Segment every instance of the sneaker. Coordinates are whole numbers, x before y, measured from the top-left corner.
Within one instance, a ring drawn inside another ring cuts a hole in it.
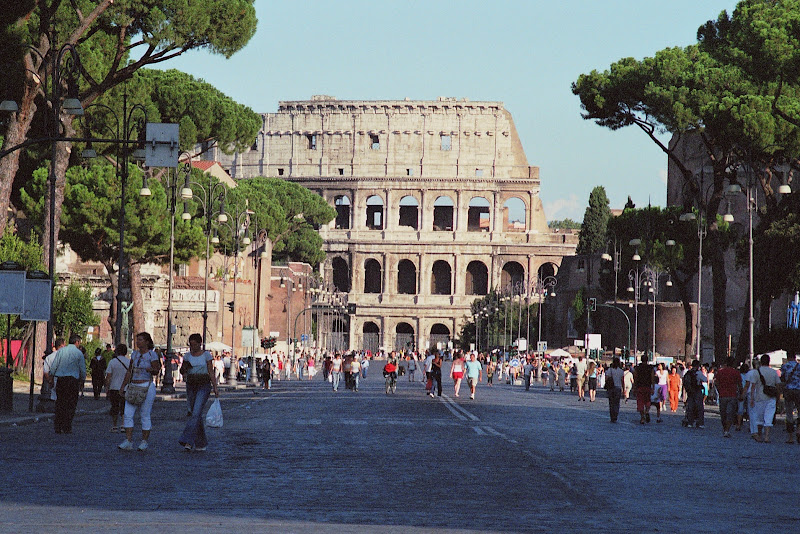
[[[474,400],[475,397],[474,394],[472,394],[469,396],[471,397],[469,398]]]
[[[112,426],[110,431],[113,433],[119,432],[118,431],[118,427],[114,426]]]
[[[197,447],[196,446],[195,451],[205,451],[207,450],[207,446],[202,446],[204,447]]]
[[[183,443],[181,444],[186,452],[191,451],[193,447],[189,444],[187,443]]]
[[[117,447],[121,450],[129,451],[133,449],[133,446],[131,442],[126,439],[121,443]]]
[[[147,441],[142,440],[139,445],[138,448],[139,451],[144,451],[148,448],[148,444]]]
[[[695,428],[700,429],[704,429],[704,425],[701,425],[699,424],[695,426],[697,427]]]
[[[730,432],[724,432],[723,435],[723,437],[727,438],[731,438],[731,436]]]
[[[649,423],[651,422],[651,418],[649,413],[646,413],[645,416],[645,420],[648,424]]]

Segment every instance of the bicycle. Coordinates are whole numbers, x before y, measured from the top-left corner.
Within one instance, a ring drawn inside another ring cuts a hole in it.
[[[393,395],[396,391],[397,379],[397,372],[384,372],[385,380],[385,389],[387,396],[391,392]]]

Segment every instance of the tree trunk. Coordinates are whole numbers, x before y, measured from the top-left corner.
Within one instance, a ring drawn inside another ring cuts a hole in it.
[[[8,149],[18,145],[25,141],[37,108],[35,102],[35,97],[39,87],[34,81],[31,73],[33,68],[30,64],[30,53],[25,61],[26,73],[23,93],[18,111],[12,115],[5,133],[5,138],[3,144],[3,149]],[[14,180],[19,167],[20,150],[17,150],[0,159],[0,213],[7,214]],[[8,219],[5,215],[0,218],[0,236],[3,232]]]
[[[685,332],[684,341],[684,361],[692,361],[694,352],[693,349],[694,340],[693,331],[693,316],[691,306],[691,297],[689,296],[687,284],[681,281],[677,281],[677,284],[682,306],[684,311]]]
[[[724,254],[724,250],[718,243],[716,229],[711,230],[708,234],[716,236],[711,239],[709,248],[712,271],[713,303],[713,325],[714,357],[715,363],[722,364],[727,356],[727,323],[726,296],[727,278]]]
[[[27,324],[23,332],[22,341],[19,349],[17,353],[13,358],[14,366],[13,364],[14,370],[17,374],[27,373],[31,363],[27,362],[23,363],[23,355],[26,347],[28,347],[31,343],[33,332],[33,322]],[[29,347],[29,358],[36,358],[32,351],[32,347]]]
[[[130,263],[130,269],[131,291],[133,306],[133,329],[134,335],[145,331],[145,325],[143,307],[141,268],[140,263]]]

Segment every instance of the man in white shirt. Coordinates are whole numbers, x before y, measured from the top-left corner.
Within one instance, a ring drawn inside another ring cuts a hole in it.
[[[432,369],[434,357],[432,353],[428,352],[423,364],[423,366],[426,378],[426,394],[429,395],[431,394],[433,384]]]
[[[749,371],[746,378],[750,402],[748,413],[750,418],[751,436],[754,440],[761,442],[770,442],[770,430],[772,426],[776,408],[777,397],[766,394],[771,388],[777,387],[779,380],[777,371],[769,366],[771,357],[767,354],[762,354],[760,358],[761,366]]]

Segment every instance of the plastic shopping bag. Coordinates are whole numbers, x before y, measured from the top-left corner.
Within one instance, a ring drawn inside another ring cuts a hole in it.
[[[219,399],[215,399],[208,411],[206,417],[206,426],[216,428],[221,428],[223,425],[223,417],[220,403]]]

